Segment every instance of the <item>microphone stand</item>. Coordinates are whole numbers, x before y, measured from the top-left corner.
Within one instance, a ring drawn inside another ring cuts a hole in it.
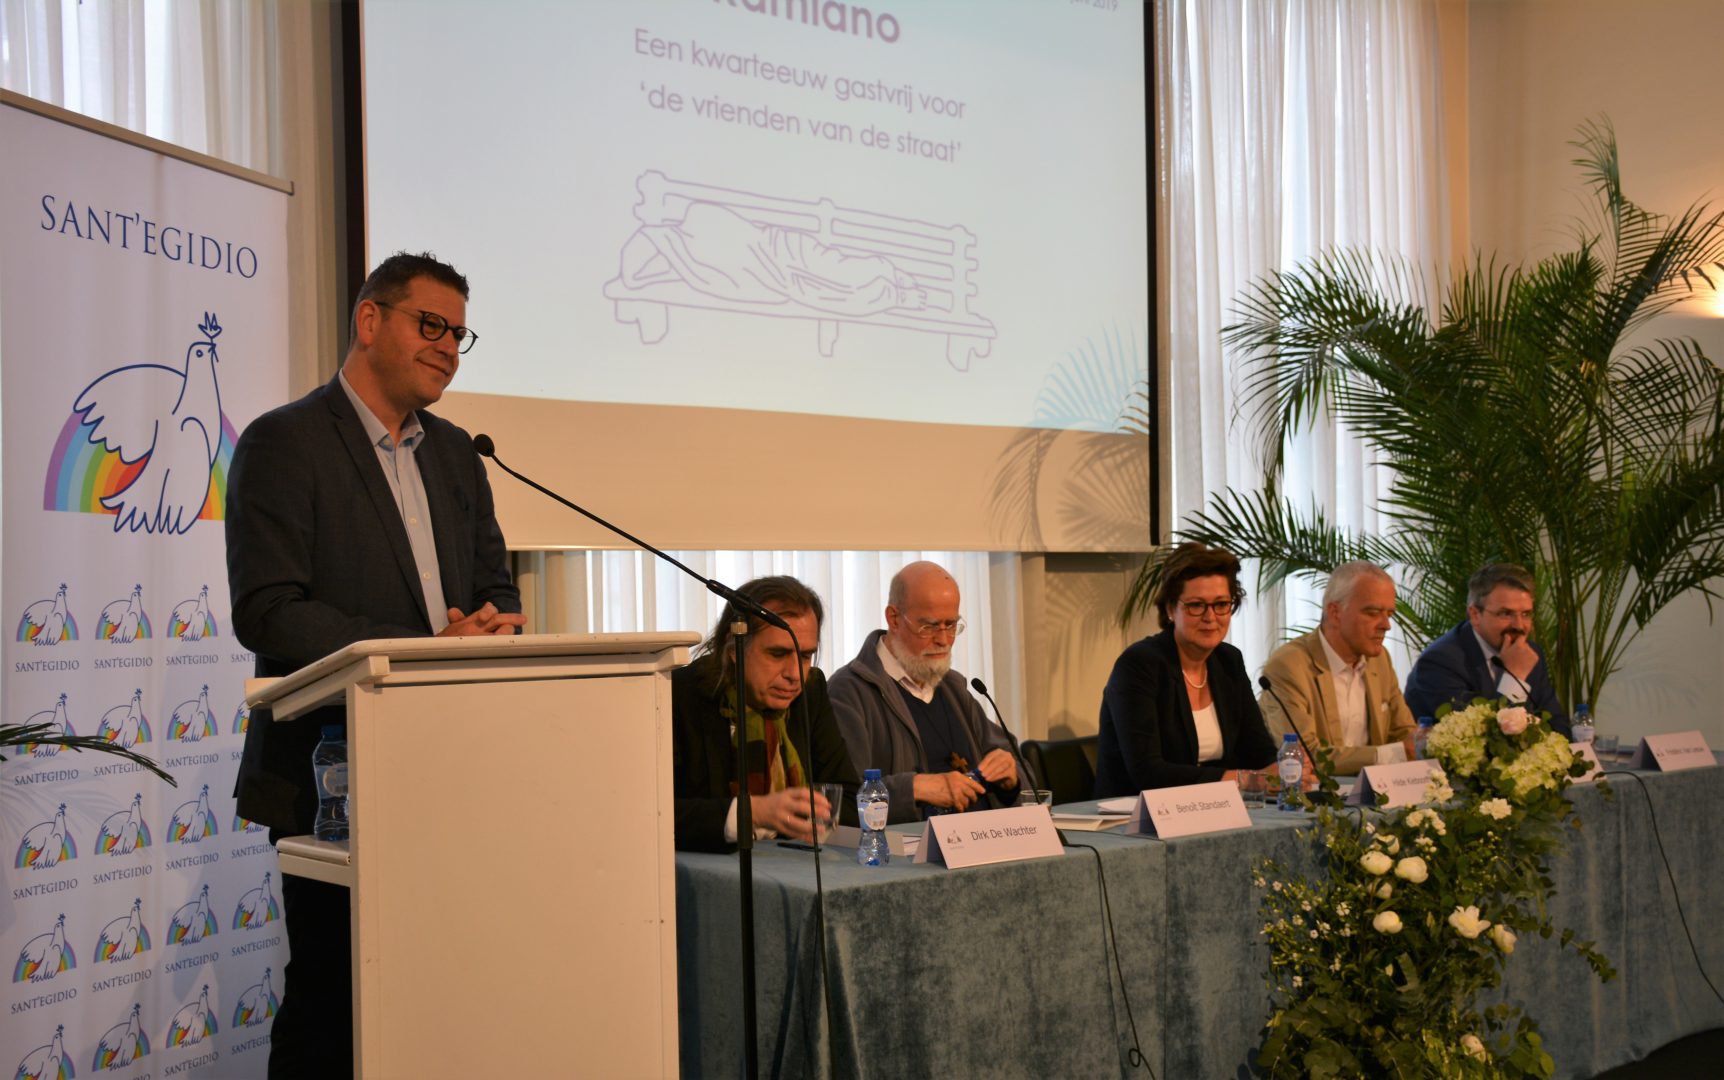
[[[1306,742],[1293,715],[1287,708],[1274,689],[1271,681],[1267,675],[1260,675],[1258,683],[1261,688],[1270,694],[1280,708],[1289,727],[1295,735],[1308,760],[1315,771],[1317,759]]]
[[[746,755],[746,714],[743,693],[747,620],[739,619],[730,626],[731,641],[735,649],[736,679],[736,726],[734,734],[738,791],[736,805],[739,881],[740,941],[743,1006],[744,1076],[751,1080],[758,1076],[758,1033],[752,875],[753,824]],[[794,633],[782,617],[715,579],[707,578],[669,554],[511,468],[495,455],[494,442],[486,433],[472,436],[475,451],[521,482],[681,570],[740,612],[783,630],[795,640]]]
[[[729,625],[730,639],[735,651],[735,714],[734,747],[738,791],[736,809],[738,851],[741,972],[744,1040],[744,1077],[753,1080],[758,1076],[756,966],[752,896],[753,867],[752,856],[754,843],[751,796],[746,748],[745,659],[748,625],[746,618],[738,618]]]
[[[990,694],[986,685],[979,677],[973,677],[970,682],[971,688],[987,700],[993,711],[998,725],[1008,740],[1012,753],[1028,775],[1031,791],[1038,789],[1040,779],[1022,752],[1018,739],[1005,724],[1000,709]]]

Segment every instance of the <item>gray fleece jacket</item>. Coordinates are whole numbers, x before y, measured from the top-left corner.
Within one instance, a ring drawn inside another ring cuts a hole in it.
[[[869,634],[855,659],[828,677],[828,690],[835,716],[857,772],[872,768],[880,769],[889,794],[889,823],[912,822],[921,819],[912,790],[916,773],[948,771],[927,762],[920,734],[895,682],[886,673],[877,652],[884,629]],[[963,676],[948,671],[935,692],[946,697],[953,706],[972,747],[967,759],[975,766],[992,749],[1012,750],[1003,730],[987,718],[979,701],[972,695]],[[1026,774],[1020,759],[1016,763],[1020,788]],[[1014,800],[990,791],[1005,806]]]

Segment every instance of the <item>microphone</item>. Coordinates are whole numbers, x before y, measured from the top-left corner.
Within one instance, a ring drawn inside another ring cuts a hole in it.
[[[1317,759],[1306,742],[1291,712],[1287,708],[1284,702],[1275,691],[1269,678],[1265,675],[1261,675],[1257,684],[1264,690],[1270,694],[1280,708],[1291,729],[1296,736],[1309,761],[1315,766]]]
[[[1031,790],[1035,790],[1039,785],[1033,769],[1022,753],[1018,740],[1004,723],[1002,714],[997,704],[991,696],[985,683],[978,677],[973,677],[970,681],[970,687],[987,700],[993,710],[998,725],[1007,738],[1014,755],[1022,765],[1030,781]]]
[[[998,725],[1006,736],[1017,759],[1022,765],[1029,778],[1032,791],[1039,787],[1039,781],[1028,761],[1022,753],[1017,739],[1004,723],[1002,714],[983,681],[978,677],[972,677],[970,684],[973,689],[988,701],[994,712]],[[1071,844],[1064,831],[1056,827],[1054,831],[1062,847],[1085,846]]]
[[[489,435],[481,433],[471,437],[476,453],[494,462],[509,475],[621,537],[673,565],[704,585],[706,589],[731,604],[735,609],[795,636],[782,617],[715,579],[706,578],[674,557],[511,468],[495,455],[495,444]]]
[[[1489,663],[1498,674],[1496,678],[1500,681],[1502,674],[1507,674],[1521,689],[1524,696],[1522,703],[1524,705],[1530,702],[1530,686],[1506,668],[1506,664],[1499,655],[1494,655],[1489,659]]]

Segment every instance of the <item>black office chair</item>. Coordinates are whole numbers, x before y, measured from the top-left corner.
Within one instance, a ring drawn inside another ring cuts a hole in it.
[[[1052,740],[1025,740],[1021,747],[1027,763],[1038,779],[1039,786],[1052,790],[1054,803],[1059,804],[1089,800],[1093,797],[1095,777],[1095,762],[1099,741],[1097,736]]]

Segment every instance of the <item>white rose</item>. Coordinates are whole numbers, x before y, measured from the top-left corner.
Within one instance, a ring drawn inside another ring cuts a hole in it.
[[[1397,854],[1400,848],[1400,842],[1397,836],[1385,834],[1378,837],[1378,841],[1382,843],[1384,849],[1389,855],[1393,855]]]
[[[1386,910],[1376,915],[1372,924],[1373,928],[1379,932],[1386,934],[1396,934],[1402,930],[1403,925],[1397,913],[1391,910]]]
[[[1418,856],[1410,856],[1400,859],[1396,864],[1394,870],[1395,876],[1414,884],[1424,883],[1428,876],[1428,869],[1424,859]]]
[[[1379,886],[1375,892],[1376,897],[1380,899],[1386,899],[1390,898],[1393,892],[1393,887],[1391,883],[1385,880]]]
[[[1462,1049],[1470,1056],[1482,1061],[1487,1059],[1487,1052],[1482,1042],[1475,1034],[1467,1033],[1462,1038],[1460,1042]]]
[[[1497,797],[1479,803],[1480,812],[1496,820],[1501,820],[1512,814],[1512,807],[1505,798]]]
[[[1475,904],[1457,908],[1448,916],[1447,922],[1463,937],[1472,941],[1491,926],[1491,921],[1479,918],[1479,910]]]
[[[1516,944],[1516,936],[1513,931],[1503,925],[1499,924],[1490,928],[1490,935],[1493,942],[1503,954],[1508,955],[1513,954]]]
[[[1516,736],[1524,732],[1528,724],[1528,713],[1524,707],[1512,706],[1500,710],[1497,715],[1497,723],[1503,734],[1510,736]]]
[[[1380,851],[1373,850],[1368,852],[1361,857],[1360,864],[1367,872],[1375,876],[1380,876],[1388,872],[1394,861],[1386,854]]]

